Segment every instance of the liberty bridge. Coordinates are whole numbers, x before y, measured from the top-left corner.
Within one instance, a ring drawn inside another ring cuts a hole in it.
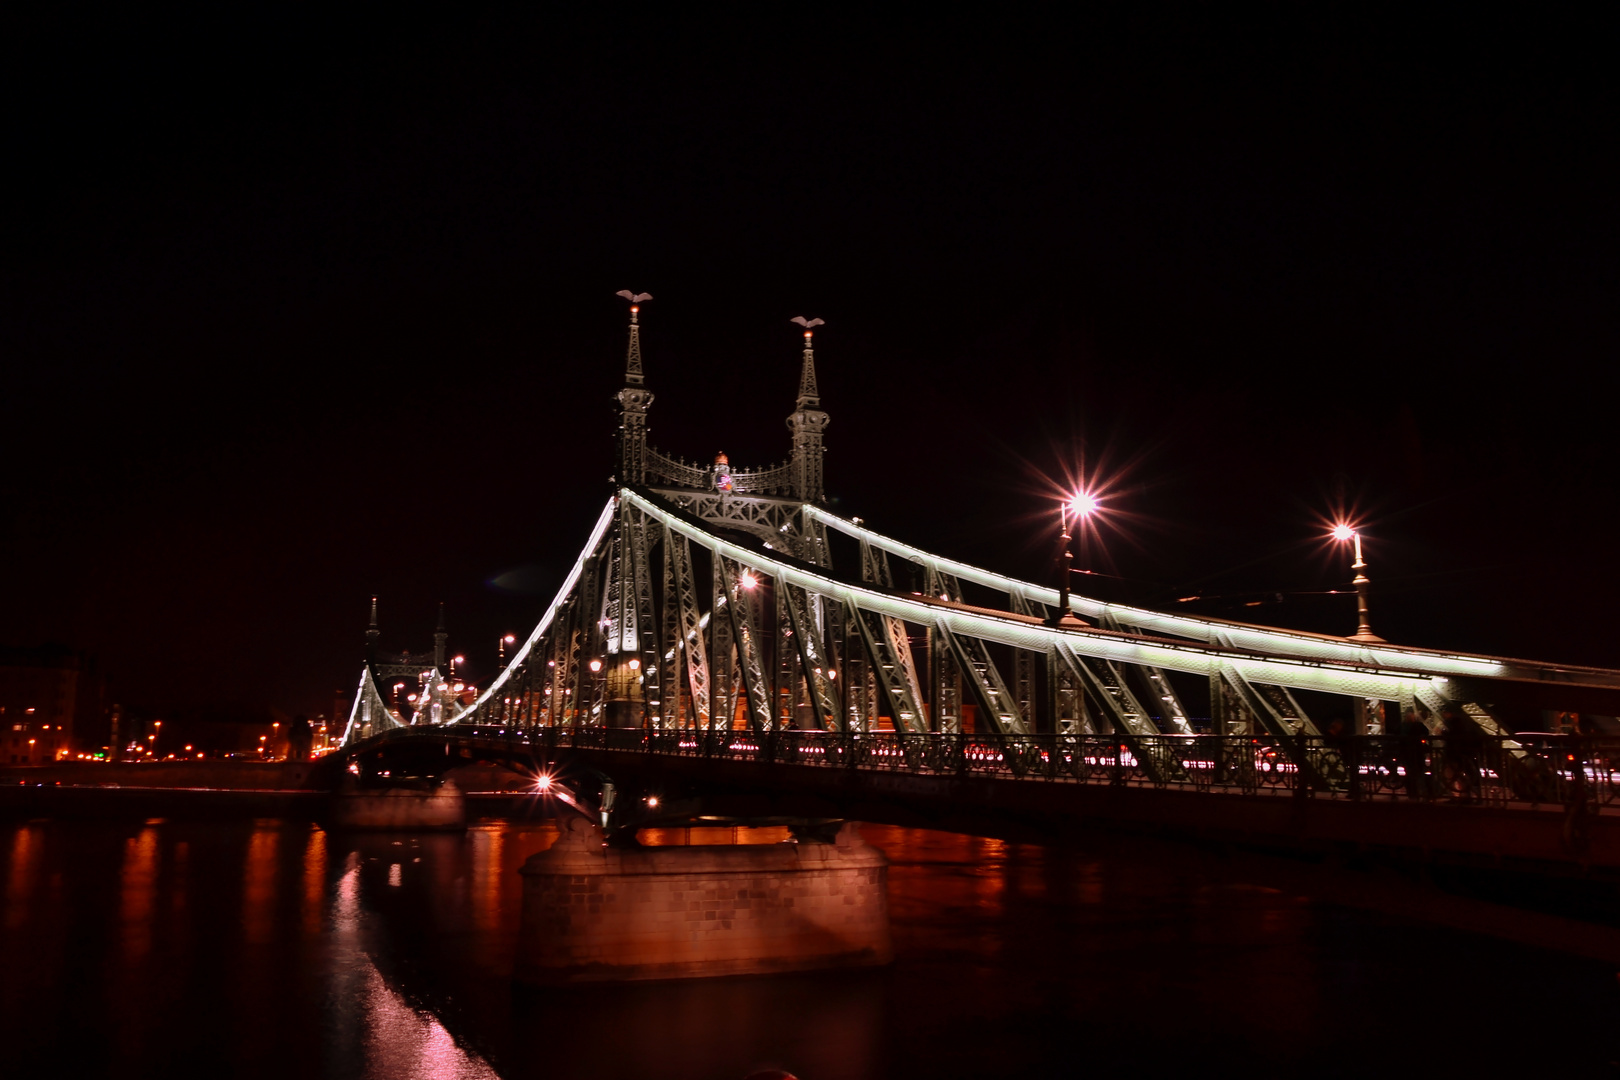
[[[639,318],[648,294],[622,293],[630,308],[613,489],[555,597],[488,686],[471,692],[447,668],[442,616],[432,659],[380,653],[374,601],[367,657],[340,749],[329,758],[373,786],[401,776],[433,776],[470,758],[513,764],[616,831],[686,820],[886,820],[973,830],[1015,823],[1053,831],[1090,820],[1290,842],[1444,850],[1470,857],[1620,866],[1614,747],[1599,739],[1514,733],[1507,714],[1532,708],[1620,714],[1620,671],[1397,645],[1373,635],[1357,539],[1358,629],[1340,637],[1105,602],[1069,591],[1067,527],[1058,586],[1021,580],[880,534],[827,508],[824,465],[829,414],[822,409],[813,344],[819,320],[802,318],[802,360],[787,461],[760,468],[687,460],[652,446]],[[1355,732],[1326,732],[1301,704],[1327,694],[1347,699]],[[1196,730],[1183,699],[1207,687],[1208,721]],[[384,690],[398,676],[418,680],[410,708]]]

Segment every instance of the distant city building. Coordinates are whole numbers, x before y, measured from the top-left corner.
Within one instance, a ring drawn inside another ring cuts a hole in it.
[[[33,648],[0,648],[0,761],[9,764],[43,764],[66,757],[75,752],[96,751],[104,745],[107,721],[103,706],[104,682],[89,655],[56,645]]]

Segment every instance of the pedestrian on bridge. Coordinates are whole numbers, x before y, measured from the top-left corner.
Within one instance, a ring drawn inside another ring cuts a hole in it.
[[[1401,741],[1399,756],[1404,773],[1407,795],[1413,799],[1422,799],[1428,796],[1429,780],[1427,769],[1428,743],[1431,732],[1415,707],[1404,711],[1401,727]]]

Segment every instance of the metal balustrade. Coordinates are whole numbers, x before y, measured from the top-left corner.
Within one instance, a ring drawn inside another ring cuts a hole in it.
[[[567,749],[621,752],[708,760],[1051,783],[1113,784],[1220,794],[1297,796],[1330,799],[1489,806],[1583,806],[1593,812],[1620,812],[1620,739],[1556,736],[1507,738],[1256,736],[1131,736],[1043,734],[1024,736],[943,733],[708,730],[684,729],[657,730],[460,725],[395,729],[352,749],[361,753],[406,739],[454,739],[466,746],[545,756]]]

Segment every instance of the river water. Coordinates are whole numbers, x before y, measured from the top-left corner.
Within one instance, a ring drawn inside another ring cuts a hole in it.
[[[1615,1076],[1620,1046],[1620,987],[1610,966],[1349,908],[1272,884],[1263,859],[1217,855],[1173,842],[1098,835],[1061,848],[870,825],[864,835],[888,854],[896,963],[884,970],[534,990],[510,982],[521,889],[517,867],[556,835],[548,824],[481,823],[462,834],[333,834],[304,821],[0,822],[4,890],[0,950],[0,1076],[15,1077],[642,1077],[738,1080],[763,1067],[785,1068],[805,1080],[888,1077],[1050,1076],[1126,1070],[1151,1076],[1244,1073],[1360,1077],[1469,1069],[1479,1075]]]

